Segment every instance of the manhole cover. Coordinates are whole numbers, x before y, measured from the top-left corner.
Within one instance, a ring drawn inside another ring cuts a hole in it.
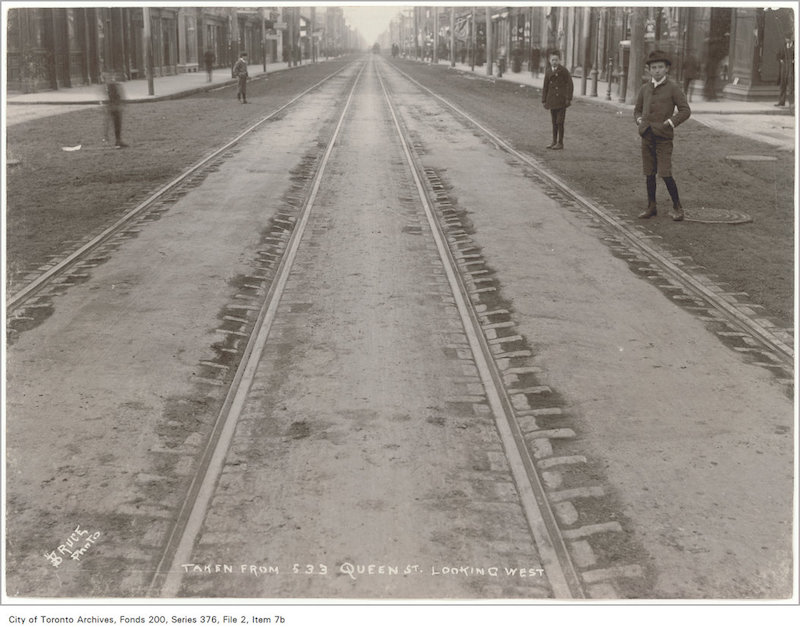
[[[726,158],[730,160],[739,161],[775,161],[778,159],[776,157],[763,155],[728,155]]]
[[[685,221],[705,223],[738,224],[752,222],[752,217],[742,212],[732,210],[701,207],[689,210],[685,210]]]

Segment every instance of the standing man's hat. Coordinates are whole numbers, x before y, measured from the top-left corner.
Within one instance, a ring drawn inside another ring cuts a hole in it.
[[[665,52],[658,50],[654,50],[649,54],[645,64],[648,65],[655,62],[664,62],[666,65],[671,66],[671,62],[668,56]]]

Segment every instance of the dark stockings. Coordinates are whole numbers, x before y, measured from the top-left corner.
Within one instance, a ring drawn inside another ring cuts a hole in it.
[[[559,143],[563,145],[564,131],[564,123],[553,123],[552,128],[553,144]]]
[[[646,178],[647,194],[648,200],[648,204],[656,204],[656,175],[648,175]]]
[[[678,191],[674,178],[670,176],[663,179],[672,200],[673,206],[675,208],[681,207]]]
[[[670,195],[674,208],[681,207],[677,186],[673,177],[669,176],[670,177],[663,177],[664,182]],[[656,204],[656,175],[648,175],[646,178],[648,204]]]

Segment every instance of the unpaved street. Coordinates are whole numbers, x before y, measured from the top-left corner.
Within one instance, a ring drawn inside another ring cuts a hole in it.
[[[470,399],[483,393],[471,359],[458,356],[469,351],[426,223],[412,196],[413,189],[372,68],[363,76],[318,197],[314,214],[281,304],[282,313],[270,338],[202,536],[184,581],[183,594],[206,596],[370,598],[542,598],[550,595],[508,471],[502,462],[502,449],[490,415],[474,412]],[[205,564],[235,564],[237,572],[227,578],[203,573]],[[241,565],[274,567],[274,572],[260,577],[241,573]],[[479,576],[478,569],[498,574]]]
[[[428,599],[543,599],[555,596],[531,530],[490,405],[379,83],[383,76],[418,160],[459,223],[448,240],[514,408],[586,595],[595,598],[773,599],[791,595],[794,437],[792,391],[748,344],[639,260],[605,227],[532,171],[390,69],[385,61],[373,56],[336,77],[219,158],[212,169],[83,263],[76,283],[61,286],[43,323],[19,333],[7,353],[7,593],[15,597],[144,597],[206,447],[260,302],[268,296],[274,263],[296,221],[353,80],[364,66],[323,177],[274,321],[190,558],[172,568],[175,596],[239,598]],[[59,546],[86,546],[77,559],[63,559]]]
[[[306,152],[314,151],[327,114],[344,88],[344,78],[307,101],[302,112],[268,125],[191,192],[178,199],[159,219],[142,222],[132,239],[119,243],[106,262],[91,268],[91,279],[59,296],[53,315],[31,333],[23,334],[8,354],[7,447],[8,470],[9,595],[96,596],[141,595],[151,573],[152,551],[161,545],[220,400],[220,388],[196,382],[204,374],[202,363],[213,360],[225,306],[231,299],[242,276],[248,275],[260,232],[281,206],[281,191],[291,188],[291,165],[301,162]],[[101,536],[92,556],[93,569],[68,559],[56,567],[43,556],[58,551],[76,527]]]
[[[682,308],[671,289],[660,289],[635,273],[609,250],[596,223],[536,190],[526,179],[524,171],[453,122],[434,105],[420,104],[419,95],[410,89],[404,102],[416,134],[425,140],[425,163],[445,172],[444,177],[463,199],[488,262],[501,277],[504,296],[513,303],[520,330],[528,339],[545,382],[564,396],[564,408],[580,426],[580,445],[598,464],[624,502],[624,515],[654,561],[655,596],[667,598],[740,598],[781,597],[790,594],[793,463],[793,408],[786,389],[765,368],[743,363],[743,354],[725,347],[696,314]]]

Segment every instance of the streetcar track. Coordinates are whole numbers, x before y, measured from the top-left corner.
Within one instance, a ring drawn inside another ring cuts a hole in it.
[[[182,574],[178,564],[187,562],[202,525],[235,430],[238,416],[242,409],[275,317],[277,309],[313,206],[327,162],[333,149],[363,69],[363,64],[356,76],[336,127],[311,181],[312,188],[302,207],[300,217],[292,226],[286,246],[255,322],[254,332],[249,337],[222,407],[215,421],[213,429],[204,449],[190,487],[182,504],[149,587],[149,596],[175,597],[180,589]]]
[[[530,356],[523,339],[512,335],[506,311],[494,308],[477,309],[469,303],[477,296],[496,293],[492,270],[485,266],[480,249],[469,237],[473,230],[463,210],[450,201],[448,185],[433,170],[422,170],[418,159],[425,151],[425,143],[404,133],[393,111],[392,116],[419,194],[419,202],[409,195],[407,203],[423,203],[429,226],[437,238],[435,248],[448,275],[445,283],[459,303],[462,324],[470,343],[453,342],[454,351],[468,350],[471,359],[478,363],[482,378],[468,378],[464,393],[447,401],[472,408],[489,400],[513,472],[519,496],[556,598],[581,598],[586,596],[578,573],[557,519],[569,514],[576,492],[556,492],[547,479],[558,471],[551,469],[539,474],[534,459],[537,451],[526,444],[525,420],[519,420],[513,407],[519,402],[511,396],[548,395],[548,403],[555,402],[549,391],[532,384],[522,366],[500,371],[496,362]],[[148,596],[175,597],[181,588],[182,572],[177,565],[188,561],[212,498],[233,434],[237,419],[277,309],[279,298],[294,260],[324,169],[347,111],[347,103],[321,164],[316,163],[313,155],[308,155],[291,179],[297,188],[283,200],[302,217],[281,210],[272,220],[265,237],[274,238],[275,246],[257,254],[260,260],[255,271],[234,280],[243,297],[241,307],[229,306],[216,331],[224,338],[213,346],[218,358],[202,361],[194,383],[220,389],[230,385],[221,409],[204,442],[187,448],[186,443],[159,452],[182,456],[178,463],[190,463],[194,469],[188,490],[172,526],[148,591]],[[106,248],[120,245],[110,237],[85,253],[91,262],[102,263],[112,252]],[[407,233],[423,235],[417,217],[410,213]],[[553,430],[539,430],[537,442],[558,438],[560,434]],[[303,199],[297,190],[310,183],[314,186],[310,195]],[[138,229],[126,227],[117,231],[126,237],[135,237]],[[469,387],[473,381],[481,382],[485,394],[476,394]],[[220,150],[221,158],[232,157],[232,143]],[[264,300],[256,316],[249,303]],[[433,204],[442,215],[443,228],[433,213]],[[634,566],[632,571],[619,570],[622,576],[640,573]],[[350,92],[349,102],[361,76],[360,71]],[[548,412],[553,408],[538,408],[530,411]]]
[[[765,366],[784,370],[789,375],[784,379],[790,386],[794,365],[794,350],[789,332],[776,331],[768,320],[756,317],[746,303],[740,305],[735,297],[720,289],[705,277],[683,270],[673,256],[662,250],[635,226],[630,227],[622,216],[615,216],[605,208],[571,188],[569,184],[550,172],[534,158],[517,150],[508,142],[464,111],[393,65],[392,68],[421,90],[430,95],[459,116],[497,148],[501,149],[532,170],[534,175],[553,187],[560,201],[567,199],[611,229],[620,244],[652,263],[664,277],[679,284],[690,295],[707,304],[709,308],[718,313],[734,328],[746,333],[768,348],[770,355],[774,356],[775,363],[765,362]]]
[[[456,258],[448,245],[442,227],[434,216],[427,190],[422,181],[421,167],[412,154],[407,137],[379,71],[378,76],[410,169],[443,265],[484,389],[495,419],[517,487],[519,497],[527,518],[548,579],[556,598],[581,598],[585,596],[579,578],[562,537],[544,490],[517,425],[511,404],[475,311],[469,304],[470,293],[461,279]],[[445,187],[438,184],[434,189],[441,192]]]
[[[9,328],[13,328],[13,322],[17,317],[12,315],[46,287],[65,275],[69,275],[72,268],[82,263],[86,257],[120,234],[135,235],[135,231],[125,231],[137,219],[155,212],[149,219],[158,219],[158,213],[167,210],[165,204],[173,202],[189,191],[180,189],[182,185],[195,186],[200,183],[197,179],[219,168],[219,161],[230,157],[238,144],[266,122],[280,119],[287,109],[320,86],[343,72],[347,68],[341,68],[319,81],[250,126],[222,146],[214,150],[169,182],[165,184],[96,235],[87,241],[78,243],[78,248],[68,253],[63,257],[58,257],[42,267],[35,277],[15,292],[7,297],[6,309]],[[22,318],[27,318],[23,311]]]
[[[504,406],[493,411],[498,416],[497,427],[504,436],[506,450],[518,454],[522,464],[515,477],[523,496],[531,485],[540,510],[531,512],[531,503],[526,509],[538,546],[555,542],[558,548],[550,564],[551,571],[564,568],[570,577],[568,583],[557,573],[563,585],[555,594],[560,598],[590,596],[594,598],[619,598],[636,581],[643,582],[644,570],[639,563],[620,562],[618,555],[642,555],[642,550],[624,532],[614,498],[597,480],[598,472],[571,444],[577,437],[562,409],[556,393],[547,386],[538,385],[536,378],[540,368],[526,365],[532,353],[525,338],[518,334],[511,316],[513,309],[501,296],[498,278],[486,263],[481,249],[472,237],[474,229],[466,214],[450,195],[451,187],[434,168],[419,165],[442,233],[447,240],[452,260],[457,264],[462,288],[473,305],[470,309],[482,353],[486,358],[493,379],[484,385],[499,392]],[[425,153],[424,142],[412,136],[408,141],[418,159]],[[477,398],[466,396],[459,401],[478,407]],[[587,498],[592,502],[587,508],[582,504]],[[578,570],[571,555],[581,564]]]
[[[437,291],[445,289],[454,300],[461,323],[460,334],[466,334],[465,347],[481,376],[467,377],[465,394],[451,398],[447,403],[489,403],[514,477],[518,498],[527,518],[552,591],[556,598],[583,598],[585,594],[552,510],[546,493],[524,441],[524,436],[514,416],[514,411],[478,314],[469,303],[470,298],[483,290],[473,287],[470,292],[461,280],[458,265],[475,256],[473,246],[454,255],[448,244],[446,236],[433,212],[426,184],[430,184],[430,175],[421,170],[382,79],[378,77],[419,200],[408,199],[409,203],[421,204],[434,239],[434,249],[443,267],[445,277],[436,282]],[[359,71],[332,137],[313,177],[312,189],[292,230],[274,275],[222,408],[203,452],[198,468],[168,539],[149,589],[150,593],[173,598],[180,591],[183,574],[178,565],[188,563],[208,511],[232,441],[236,425],[254,378],[256,370],[301,240],[305,231],[323,175],[361,76]],[[434,182],[432,186],[441,203],[446,204],[444,184]],[[476,396],[470,389],[477,384],[483,392]],[[408,215],[412,223],[420,221],[412,214]],[[416,150],[424,149],[418,142]]]
[[[460,381],[468,391],[450,401],[472,406],[485,400],[469,386],[480,380],[495,415],[504,417],[497,422],[515,474],[515,482],[533,530],[537,547],[545,553],[543,558],[556,598],[585,597],[584,584],[604,582],[620,577],[642,577],[639,565],[609,566],[603,573],[574,566],[569,547],[589,536],[623,531],[618,522],[608,521],[565,530],[563,521],[572,515],[573,502],[582,498],[605,498],[602,487],[563,488],[559,476],[579,468],[587,462],[581,455],[538,455],[536,448],[544,442],[567,440],[576,435],[559,421],[565,418],[551,389],[535,385],[536,368],[521,365],[521,360],[530,355],[525,338],[516,334],[515,326],[499,292],[499,281],[484,261],[481,248],[470,237],[473,232],[464,212],[451,199],[449,186],[435,169],[422,167],[419,157],[425,153],[425,143],[408,136],[392,109],[392,115],[432,231],[436,236],[436,250],[447,270],[447,278],[430,286],[450,286],[461,307],[460,316],[468,335],[471,355],[480,363],[481,378],[466,376]],[[200,384],[232,386],[204,447],[197,470],[148,592],[174,597],[181,586],[180,560],[187,555],[198,536],[235,428],[237,406],[241,406],[276,311],[289,270],[296,264],[295,255],[304,231],[330,154],[364,67],[355,79],[334,135],[324,148],[325,156],[321,164],[310,154],[292,178],[298,189],[310,185],[314,188],[306,198],[286,194],[283,201],[302,216],[283,210],[271,219],[262,240],[272,239],[271,245],[256,253],[260,261],[253,272],[235,278],[238,287],[248,292],[248,297],[227,306],[218,330],[226,339],[214,346],[219,359],[199,362],[205,370],[194,380]],[[110,240],[102,241],[73,264],[87,269],[104,262],[110,253],[100,253]],[[418,219],[410,212],[405,232],[412,236],[424,235]],[[135,238],[137,228],[121,228],[118,233]],[[84,271],[69,275],[77,282],[89,278]],[[293,303],[291,311],[303,311],[311,303]],[[26,307],[48,309],[52,303],[32,303]],[[161,207],[146,219],[157,219],[167,207]],[[388,106],[392,108],[391,99],[381,79]],[[515,397],[526,397],[520,411]],[[241,356],[235,374],[231,364]],[[260,309],[249,303],[264,300]],[[60,277],[54,274],[50,283],[56,285]],[[295,437],[305,437],[299,425]],[[534,445],[529,439],[532,432],[536,434]],[[409,196],[403,202],[414,203],[415,199]]]

